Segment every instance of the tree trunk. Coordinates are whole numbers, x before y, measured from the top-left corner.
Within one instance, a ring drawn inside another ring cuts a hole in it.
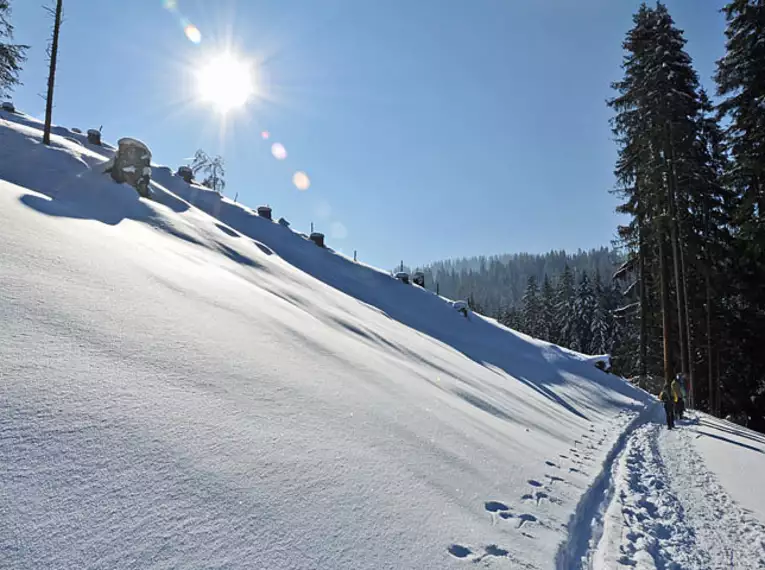
[[[44,145],[50,145],[53,99],[58,47],[62,10],[62,6],[63,0],[57,0],[56,7],[52,42],[50,54],[50,65],[47,90],[46,110],[43,139]]]
[[[708,387],[709,391],[708,402],[708,409],[710,414],[715,415],[716,408],[715,405],[715,386],[713,368],[712,330],[711,320],[712,306],[710,278],[708,272],[705,279],[706,309],[706,327],[708,372]]]
[[[689,402],[687,403],[688,407],[695,408],[696,389],[694,379],[694,369],[693,346],[691,332],[691,318],[688,303],[688,290],[687,281],[688,279],[685,261],[685,254],[681,245],[680,254],[680,263],[683,297],[683,315],[685,319],[686,329],[686,341],[688,365],[688,374],[687,381]]]
[[[663,349],[665,390],[669,390],[673,378],[671,338],[670,300],[669,283],[669,274],[665,238],[661,233],[658,237],[659,243],[661,304],[663,337]]]
[[[715,394],[715,416],[721,417],[722,413],[721,403],[721,388],[720,365],[720,351],[719,347],[715,350],[716,366],[716,371]]]
[[[647,319],[648,309],[646,299],[646,288],[647,286],[645,274],[645,247],[643,234],[645,232],[641,226],[638,230],[638,240],[639,238],[638,251],[639,273],[638,279],[640,311],[639,346],[639,377],[641,382],[645,380],[647,376]]]
[[[680,259],[679,226],[677,216],[677,177],[674,162],[674,148],[672,140],[672,132],[670,127],[670,155],[672,159],[668,171],[668,197],[670,234],[676,295],[678,322],[678,330],[681,360],[681,371],[685,377],[688,373],[688,354],[686,332],[687,328],[686,323],[685,306],[680,266]]]

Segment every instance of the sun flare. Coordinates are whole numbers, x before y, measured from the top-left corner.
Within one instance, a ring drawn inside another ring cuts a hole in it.
[[[250,63],[239,58],[229,53],[222,53],[209,61],[197,72],[197,83],[200,100],[211,104],[222,114],[243,106],[253,94],[255,89],[253,76]]]

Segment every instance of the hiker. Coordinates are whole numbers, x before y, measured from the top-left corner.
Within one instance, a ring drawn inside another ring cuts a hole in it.
[[[659,400],[663,403],[665,411],[667,424],[668,429],[674,429],[674,418],[675,402],[673,396],[673,390],[670,388],[669,390],[665,389],[662,390],[659,395]]]
[[[681,373],[676,374],[676,379],[672,384],[674,397],[676,402],[675,407],[675,414],[678,419],[683,419],[683,415],[685,410],[686,393],[685,380],[685,376]]]

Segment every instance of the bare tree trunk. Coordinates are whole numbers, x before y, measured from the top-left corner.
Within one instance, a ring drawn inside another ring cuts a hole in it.
[[[706,305],[706,327],[708,372],[708,384],[709,394],[708,409],[710,414],[715,415],[715,399],[716,401],[713,362],[712,335],[711,315],[712,311],[711,287],[709,274],[707,273],[705,281]]]
[[[683,291],[683,285],[680,268],[680,246],[679,242],[676,200],[676,178],[674,170],[674,165],[670,167],[668,190],[669,220],[672,255],[678,319],[678,330],[681,359],[681,372],[686,376],[688,372],[688,355],[686,333],[686,324],[685,307]],[[674,155],[674,149],[670,150]]]
[[[645,266],[645,247],[643,234],[644,232],[642,226],[638,229],[639,235],[638,255],[639,269],[639,274],[638,278],[640,311],[639,317],[640,321],[639,336],[639,378],[643,381],[647,376],[647,319],[648,309],[646,299],[646,287],[647,289]]]
[[[53,99],[55,78],[57,62],[57,57],[60,28],[62,16],[63,5],[63,0],[57,0],[54,21],[53,35],[50,53],[50,65],[47,90],[46,110],[43,139],[44,145],[50,145],[50,141],[52,117]]]
[[[689,400],[688,407],[695,408],[696,389],[694,379],[694,369],[693,346],[691,332],[691,319],[688,304],[688,296],[687,275],[684,250],[681,245],[680,254],[680,264],[683,295],[683,315],[685,319],[686,331],[686,342],[688,366],[688,392]]]
[[[721,387],[720,364],[720,352],[719,345],[715,351],[716,363],[716,371],[715,394],[715,401],[716,411],[715,415],[720,418],[722,414],[721,401]]]
[[[660,233],[659,238],[660,278],[662,323],[663,333],[663,346],[664,368],[665,390],[670,390],[673,374],[672,361],[671,338],[670,302],[669,281],[669,273],[665,240],[665,236]]]

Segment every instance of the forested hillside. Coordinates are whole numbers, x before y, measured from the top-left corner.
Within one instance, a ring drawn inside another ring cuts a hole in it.
[[[489,315],[498,315],[502,311],[518,305],[523,297],[532,276],[540,285],[546,277],[555,279],[562,274],[567,265],[576,276],[587,271],[591,276],[597,271],[609,279],[621,262],[619,255],[613,250],[604,248],[568,253],[564,250],[540,254],[522,253],[475,257],[440,261],[430,264],[421,270],[425,273],[427,287],[447,297],[455,299],[469,299]]]
[[[423,269],[428,287],[449,298],[467,299],[473,309],[521,332],[588,354],[613,354],[616,369],[629,375],[635,366],[634,327],[619,318],[625,302],[624,287],[612,279],[622,260],[616,251],[605,247],[571,254],[564,251],[553,251],[546,254],[511,254],[488,257],[477,257],[437,262]]]

